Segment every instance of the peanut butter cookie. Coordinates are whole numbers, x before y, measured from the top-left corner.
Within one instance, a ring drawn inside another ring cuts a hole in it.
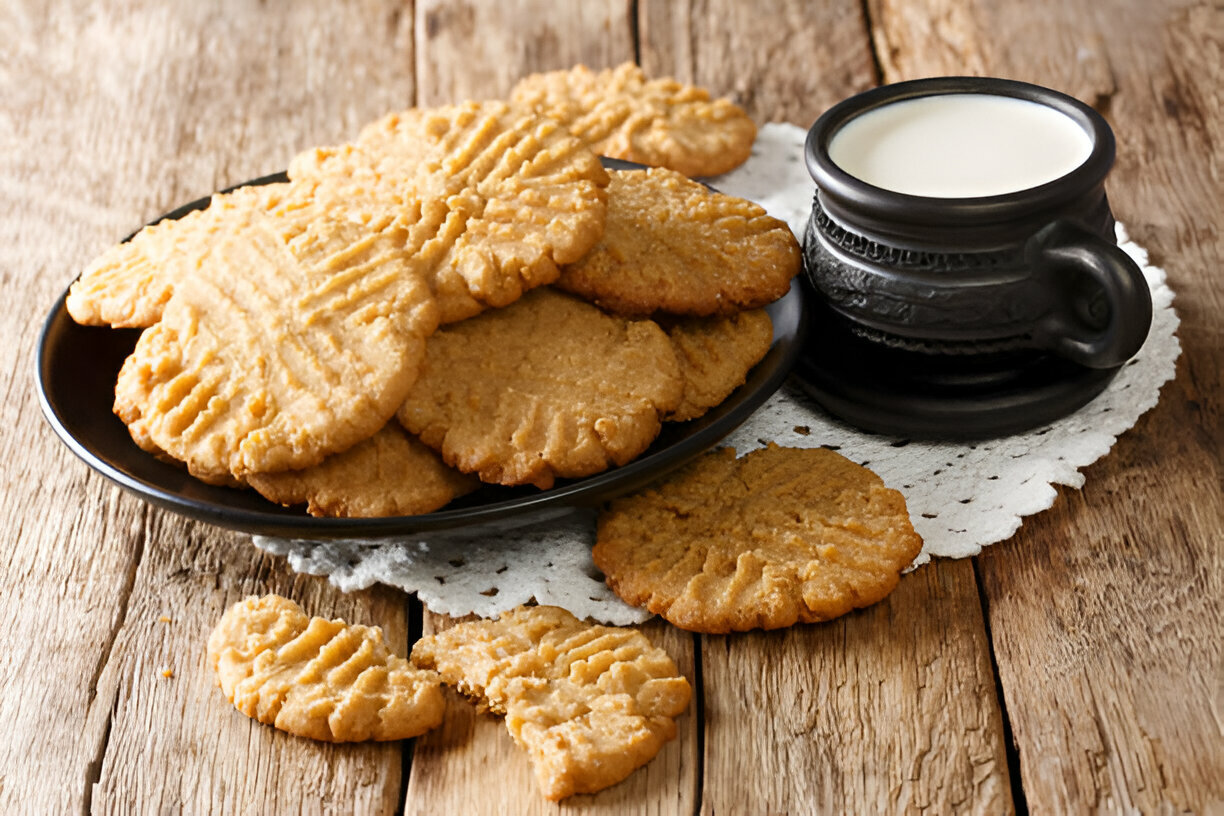
[[[614,68],[595,72],[581,65],[569,70],[530,75],[519,82],[511,92],[512,104],[540,112],[559,121],[600,154],[653,166],[668,167],[690,176],[707,176],[725,173],[748,160],[757,128],[745,111],[726,99],[712,100],[707,90],[687,85],[670,78],[648,80],[642,70],[630,62]]]
[[[437,327],[437,310],[417,257],[403,250],[407,240],[402,221],[377,213],[363,220],[343,203],[329,200],[298,184],[250,188],[246,194],[258,201],[216,235],[196,272],[177,282],[158,323],[145,330],[117,377],[115,410],[146,446],[156,446],[207,480],[308,467],[373,435],[395,413],[415,379],[427,336]]]
[[[548,489],[557,477],[585,477],[635,458],[649,446],[661,428],[661,416],[677,408],[684,387],[672,343],[655,323],[610,317],[592,306],[546,287],[528,294],[518,303],[445,328],[430,339],[420,377],[396,415],[404,426],[461,471],[478,474],[483,481],[508,485],[531,484]]]
[[[730,447],[706,454],[654,488],[616,500],[600,515],[593,556],[611,588],[627,602],[650,609],[683,629],[711,633],[785,627],[798,622],[824,621],[882,600],[897,584],[900,572],[918,555],[922,541],[912,528],[901,493],[885,487],[876,474],[829,450],[782,448],[772,444],[738,459]]]
[[[418,250],[429,258],[431,285],[438,298],[442,323],[451,323],[474,315],[485,308],[507,306],[526,290],[556,280],[559,265],[579,259],[602,235],[608,178],[597,157],[558,123],[499,102],[472,103],[392,114],[366,127],[352,144],[306,151],[290,163],[290,178],[318,180],[342,188],[357,185],[366,196],[396,198],[405,195],[422,203],[423,210],[414,217],[415,229],[431,235]]]
[[[208,639],[207,655],[225,697],[244,715],[297,736],[331,742],[406,739],[423,733],[441,723],[445,706],[438,674],[417,668],[391,652],[380,629],[315,617],[310,619],[295,602],[275,595],[248,598],[227,609]]]
[[[765,305],[785,295],[801,264],[800,248],[789,227],[746,199],[721,194],[666,168],[643,171],[614,171],[608,191],[608,210],[603,239],[581,259],[564,267],[556,286],[620,315],[645,316],[662,313],[692,316],[724,315]]]
[[[477,478],[446,466],[435,452],[411,436],[397,422],[391,421],[372,437],[326,459],[318,465],[302,470],[249,475],[246,481],[269,501],[289,506],[305,503],[310,515],[332,517],[375,517],[413,515],[431,512],[444,506],[457,497],[475,490],[480,484]]]
[[[651,759],[676,733],[675,718],[687,709],[692,689],[669,656],[636,630],[585,624],[563,609],[552,607],[518,607],[495,620],[464,623],[416,642],[411,655],[414,665],[442,673],[443,680],[495,713],[503,714],[513,740],[528,752],[544,796],[555,801],[577,793],[591,793],[617,783]]]
[[[767,312],[761,308],[718,318],[686,318],[664,327],[674,345],[684,381],[684,394],[680,405],[663,418],[669,421],[685,421],[697,418],[721,403],[737,388],[744,383],[748,373],[769,351],[773,335],[772,323]]]

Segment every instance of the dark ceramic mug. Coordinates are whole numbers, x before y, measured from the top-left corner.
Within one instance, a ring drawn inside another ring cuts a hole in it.
[[[1100,115],[1075,99],[1043,87],[995,78],[943,77],[882,86],[839,103],[822,115],[807,134],[806,162],[818,188],[804,241],[806,275],[834,312],[846,319],[861,337],[912,351],[959,355],[1028,349],[1052,353],[1089,368],[1106,369],[1119,366],[1138,351],[1149,331],[1152,309],[1149,289],[1139,267],[1115,245],[1114,223],[1103,185],[1115,159],[1114,134]],[[1053,180],[1013,192],[967,197],[936,197],[897,192],[865,182],[830,159],[830,142],[853,119],[893,103],[950,94],[984,94],[1034,102],[1061,112],[1085,132],[1091,145],[1083,162]]]

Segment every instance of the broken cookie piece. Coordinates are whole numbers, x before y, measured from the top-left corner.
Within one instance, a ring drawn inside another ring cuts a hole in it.
[[[412,650],[413,664],[439,672],[447,684],[453,685],[483,708],[505,716],[506,725],[516,743],[527,750],[545,798],[556,801],[576,793],[591,793],[615,784],[649,761],[676,732],[675,718],[687,709],[692,689],[669,656],[636,630],[586,624],[561,608],[542,606],[515,608],[497,620],[465,623],[420,640]]]
[[[438,674],[413,667],[407,660],[390,652],[380,628],[346,624],[342,621],[308,617],[295,602],[276,595],[248,598],[228,608],[208,639],[208,662],[216,670],[219,686],[236,708],[247,716],[297,736],[331,742],[404,739],[416,736],[440,724],[445,707]]]

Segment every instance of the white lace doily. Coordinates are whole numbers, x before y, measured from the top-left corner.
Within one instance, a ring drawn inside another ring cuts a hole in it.
[[[1120,434],[1157,403],[1160,387],[1173,377],[1180,346],[1175,334],[1178,323],[1163,270],[1148,265],[1146,251],[1130,241],[1119,225],[1118,242],[1143,270],[1153,294],[1153,323],[1140,354],[1126,364],[1103,393],[1074,414],[1027,433],[974,444],[912,441],[865,433],[831,418],[797,389],[786,385],[725,441],[742,453],[770,441],[793,447],[828,446],[877,472],[889,486],[904,492],[914,527],[925,541],[916,565],[937,557],[966,557],[1013,535],[1023,518],[1052,506],[1058,484],[1079,488],[1085,483],[1081,469],[1107,453]],[[614,624],[638,623],[650,615],[623,603],[607,588],[590,557],[595,522],[589,513],[577,512],[571,516],[492,537],[430,541],[404,539],[321,543],[254,536],[257,547],[286,557],[298,572],[327,576],[345,592],[382,582],[416,594],[429,609],[444,614],[492,616],[531,599],[567,608],[576,615]],[[804,130],[793,125],[773,124],[762,127],[751,158],[740,168],[712,181],[719,190],[757,201],[801,236],[814,188],[803,163]]]

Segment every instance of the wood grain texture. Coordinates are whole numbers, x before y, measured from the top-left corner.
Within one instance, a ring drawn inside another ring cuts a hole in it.
[[[1224,591],[1219,540],[1224,525],[1222,385],[1224,287],[1218,273],[1223,259],[1221,167],[1224,10],[1217,4],[1119,2],[1103,7],[1063,3],[902,2],[871,0],[871,13],[887,81],[940,73],[986,73],[1025,79],[1069,91],[1104,112],[1118,136],[1118,161],[1108,186],[1115,213],[1169,276],[1181,322],[1182,353],[1175,381],[1164,387],[1160,404],[1119,440],[1111,454],[1087,470],[1082,492],[1063,491],[1053,510],[1030,519],[1011,542],[987,550],[979,559],[1007,712],[1018,747],[1024,795],[1033,812],[1210,812],[1224,807],[1224,650],[1220,638]]]
[[[649,77],[668,76],[706,87],[716,96],[727,96],[746,109],[758,124],[770,121],[787,121],[806,127],[825,109],[847,95],[872,87],[877,81],[861,3],[856,0],[774,0],[753,4],[724,0],[640,0],[639,9],[641,64]]]
[[[1007,813],[1013,810],[1000,714],[995,700],[994,680],[972,566],[966,561],[931,563],[903,578],[897,590],[880,604],[828,623],[746,635],[703,638],[702,657],[706,723],[703,813]]]
[[[697,685],[689,713],[678,719],[678,735],[651,761],[622,782],[595,794],[574,796],[559,803],[548,802],[541,795],[526,752],[515,745],[501,718],[476,713],[475,707],[456,693],[450,693],[442,727],[417,739],[403,813],[408,814],[550,814],[578,812],[616,814],[694,814],[696,807],[698,764]],[[673,658],[682,674],[694,682],[694,637],[658,620],[640,627],[645,635]],[[425,612],[424,629],[426,635],[453,626],[453,619]]]
[[[238,715],[214,687],[202,661],[203,640],[225,604],[247,592],[280,589],[304,601],[312,611],[387,624],[404,644],[402,596],[368,592],[345,597],[317,579],[295,578],[284,565],[259,556],[246,539],[152,510],[93,474],[55,440],[39,413],[31,373],[38,326],[59,292],[93,254],[156,214],[219,187],[283,167],[303,146],[347,137],[369,118],[413,100],[411,22],[394,3],[363,3],[363,15],[351,16],[325,2],[286,4],[274,10],[260,3],[170,4],[131,1],[122,4],[7,2],[0,11],[0,214],[0,271],[5,285],[0,370],[6,470],[2,517],[13,541],[0,565],[0,604],[6,621],[0,703],[6,726],[0,738],[0,810],[7,813],[157,810],[277,812],[289,806],[318,811],[331,801],[364,812],[392,811],[400,789],[400,747],[333,749],[278,735]]]
[[[476,0],[422,0],[416,4],[417,72],[421,105],[453,104],[470,99],[505,99],[516,82],[529,73],[565,69],[580,63],[597,70],[635,59],[630,3],[625,0],[588,0],[559,4],[545,0],[515,0],[504,2],[480,2]]]

